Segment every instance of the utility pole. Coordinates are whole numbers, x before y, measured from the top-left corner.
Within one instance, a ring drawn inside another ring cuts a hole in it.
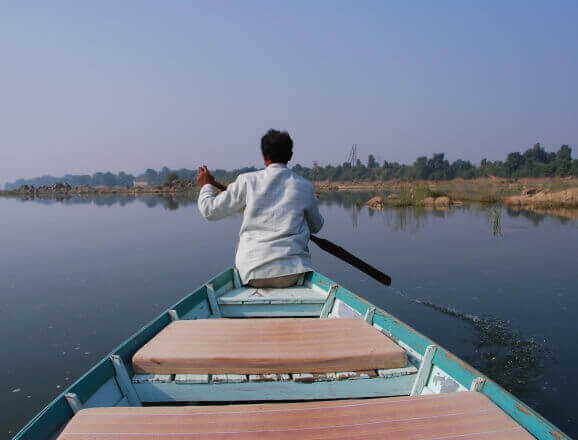
[[[357,144],[353,144],[350,151],[347,161],[348,162],[350,163],[352,167],[356,166],[358,158],[357,148]]]

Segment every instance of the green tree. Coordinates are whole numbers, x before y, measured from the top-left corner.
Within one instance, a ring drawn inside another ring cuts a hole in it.
[[[169,172],[166,177],[165,182],[165,183],[169,185],[175,181],[179,179],[179,177],[177,173],[175,172]]]
[[[544,149],[540,143],[536,143],[532,148],[525,151],[523,155],[526,162],[534,162],[547,163],[548,156]]]
[[[523,156],[518,152],[513,152],[508,154],[506,161],[506,165],[510,172],[510,174],[514,172],[520,168],[525,162],[525,157]]]
[[[428,179],[431,173],[431,169],[428,163],[428,159],[424,156],[417,158],[413,165],[414,170],[415,178],[424,180]]]
[[[556,158],[553,162],[554,166],[554,171],[555,175],[560,176],[567,176],[572,174],[571,168],[572,166],[572,159],[571,155],[572,149],[567,145],[562,145],[556,154]]]
[[[379,166],[378,163],[373,154],[370,154],[368,157],[368,163],[367,167],[371,169],[376,168]]]
[[[572,158],[571,157],[572,149],[567,145],[562,145],[556,154],[556,157],[558,161],[563,162],[571,162]]]
[[[149,185],[153,185],[159,182],[157,181],[158,177],[158,173],[153,169],[150,168],[145,171],[144,176],[145,180],[147,181]]]

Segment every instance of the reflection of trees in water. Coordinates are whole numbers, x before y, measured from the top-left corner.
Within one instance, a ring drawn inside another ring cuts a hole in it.
[[[451,210],[443,210],[427,209],[423,207],[391,207],[387,206],[382,210],[373,210],[364,206],[365,202],[375,196],[375,192],[354,192],[325,192],[319,194],[319,203],[326,206],[340,206],[351,213],[352,223],[353,229],[357,229],[359,213],[363,210],[367,210],[369,217],[381,216],[384,220],[385,224],[392,230],[397,231],[402,231],[407,230],[416,231],[424,227],[427,223],[428,215],[445,218]],[[387,198],[387,193],[379,194],[382,198]]]
[[[325,192],[318,194],[319,205],[330,206],[338,206],[343,208],[350,213],[351,217],[353,231],[356,230],[358,226],[358,222],[359,214],[364,207],[365,202],[375,194],[371,192]]]
[[[161,197],[155,196],[151,197],[147,197],[144,201],[148,208],[154,208],[157,206],[162,206],[166,209],[171,210],[177,210],[180,206],[179,202],[173,198],[169,196],[163,196]]]
[[[402,208],[386,208],[378,213],[382,216],[389,229],[393,231],[401,231],[410,230],[411,232],[415,232],[423,228],[427,224],[428,212],[425,208],[404,207]]]
[[[163,197],[163,200],[165,208],[169,210],[175,210],[179,209],[179,205],[180,206],[178,201],[171,197]]]
[[[387,207],[380,211],[375,211],[364,206],[365,202],[375,196],[376,192],[359,192],[325,192],[318,195],[320,204],[327,206],[339,206],[350,212],[351,216],[353,229],[357,229],[359,215],[362,210],[367,210],[368,215],[372,217],[377,216],[381,216],[385,219],[385,223],[393,230],[403,230],[410,228],[417,230],[425,226],[427,218],[427,214],[424,208],[399,208]],[[385,194],[380,195],[385,198]]]
[[[137,199],[133,196],[110,195],[112,196],[100,197],[94,197],[85,201],[83,197],[74,197],[70,199],[67,203],[92,203],[97,206],[108,206],[119,205],[124,206],[134,202]]]
[[[158,198],[154,197],[148,197],[143,200],[147,207],[149,208],[153,208],[157,206],[159,201]]]
[[[38,203],[50,205],[59,203],[65,205],[76,205],[89,204],[102,207],[117,205],[123,206],[134,203],[143,203],[150,208],[161,206],[168,210],[176,210],[181,207],[193,205],[196,201],[196,195],[190,195],[186,194],[178,195],[139,195],[139,196],[120,194],[111,194],[107,195],[75,195],[71,196],[61,195],[57,195],[49,197],[20,198],[21,201],[33,201]]]
[[[425,227],[429,219],[433,217],[442,218],[446,218],[451,216],[458,212],[456,208],[447,208],[437,209],[430,207],[413,207],[387,207],[378,213],[383,216],[385,222],[392,231],[406,231],[415,232]]]
[[[320,204],[329,206],[333,206],[335,205],[347,208],[357,205],[363,205],[366,201],[375,196],[375,192],[345,192],[323,192],[318,194],[318,199]]]
[[[566,224],[578,218],[578,210],[574,209],[542,209],[530,208],[506,207],[505,210],[508,216],[512,218],[516,218],[520,217],[525,218],[531,222],[534,226],[538,226],[542,222],[547,219],[554,219],[561,224]]]
[[[354,230],[357,230],[358,224],[358,219],[359,213],[363,207],[359,204],[356,205],[353,205],[351,209],[352,222],[352,226]]]
[[[398,208],[387,206],[381,211],[373,211],[364,206],[365,202],[376,195],[375,191],[345,191],[341,192],[324,192],[317,194],[321,205],[342,207],[351,214],[352,228],[357,230],[359,215],[365,208],[370,216],[383,216],[387,225],[393,230],[402,231],[408,229],[416,231],[426,226],[428,216],[444,218],[456,212],[457,208],[436,208],[412,207]],[[175,194],[144,194],[140,195],[124,194],[81,194],[69,195],[65,194],[37,195],[22,195],[9,197],[25,202],[33,201],[37,203],[46,204],[60,203],[64,205],[91,204],[98,206],[109,206],[118,205],[123,206],[134,203],[142,203],[151,208],[161,206],[168,210],[174,210],[195,204],[198,197],[198,193],[179,193]],[[490,230],[494,236],[498,237],[502,235],[502,218],[506,215],[511,218],[524,218],[530,221],[535,227],[545,220],[552,219],[561,224],[566,224],[578,219],[578,209],[549,209],[506,207],[495,206],[491,207],[479,204],[468,204],[458,209],[462,211],[472,211],[476,214],[489,217]],[[387,198],[387,192],[376,193],[383,198]]]
[[[507,207],[506,211],[509,217],[514,218],[520,217],[528,219],[534,226],[538,226],[540,222],[544,220],[545,215],[541,215],[532,211],[523,210],[517,209],[511,207]]]

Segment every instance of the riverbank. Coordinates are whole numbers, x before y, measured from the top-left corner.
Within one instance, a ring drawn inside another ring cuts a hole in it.
[[[116,186],[112,187],[100,186],[95,187],[86,185],[74,187],[66,183],[56,183],[52,185],[35,187],[31,185],[24,185],[17,189],[13,190],[4,190],[0,191],[0,196],[7,197],[34,198],[51,198],[69,196],[113,195],[129,195],[133,196],[146,195],[157,195],[164,196],[174,194],[191,193],[198,192],[199,188],[195,180],[189,179],[178,179],[169,183],[159,186]]]
[[[396,206],[414,206],[438,204],[443,205],[461,204],[467,202],[474,202],[492,204],[501,202],[505,204],[514,205],[571,208],[578,208],[578,201],[574,195],[578,188],[578,178],[542,178],[504,179],[492,177],[472,180],[455,179],[448,181],[420,181],[408,182],[396,181],[374,182],[314,182],[316,191],[321,192],[331,191],[348,192],[369,192],[380,198],[383,205]],[[537,197],[523,197],[520,203],[517,198],[528,195],[541,194]],[[378,207],[380,202],[376,200],[373,204]]]
[[[526,190],[520,195],[507,197],[502,200],[503,203],[509,206],[514,206],[538,208],[571,208],[578,207],[578,188],[574,187],[562,191],[552,192],[549,189],[541,190],[535,188]]]
[[[418,181],[408,182],[392,180],[388,181],[333,182],[323,181],[313,182],[317,193],[336,192],[362,192],[370,194],[366,201],[375,196],[380,197],[383,204],[391,206],[456,205],[463,203],[474,202],[492,204],[501,202],[510,206],[572,209],[578,207],[576,192],[578,188],[578,178],[544,178],[504,179],[492,177],[472,180],[455,179],[448,181]],[[0,191],[0,196],[26,199],[37,198],[65,198],[77,196],[95,196],[117,195],[138,196],[157,195],[163,197],[168,197],[179,194],[191,197],[198,192],[199,188],[195,180],[189,179],[179,179],[161,186],[127,187],[83,186],[73,187],[65,183],[59,183],[49,186],[36,187],[25,185],[16,190]]]

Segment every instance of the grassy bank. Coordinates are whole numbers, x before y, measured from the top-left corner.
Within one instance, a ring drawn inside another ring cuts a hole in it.
[[[393,206],[408,206],[421,205],[430,198],[448,197],[452,203],[473,202],[492,204],[500,202],[511,196],[518,196],[528,190],[544,191],[554,193],[578,187],[578,178],[529,178],[516,180],[493,178],[483,178],[470,180],[456,179],[448,181],[421,181],[407,182],[395,181],[373,182],[346,182],[342,183],[324,182],[314,182],[315,187],[318,192],[333,191],[347,191],[372,192],[375,196],[380,196],[385,204]]]

